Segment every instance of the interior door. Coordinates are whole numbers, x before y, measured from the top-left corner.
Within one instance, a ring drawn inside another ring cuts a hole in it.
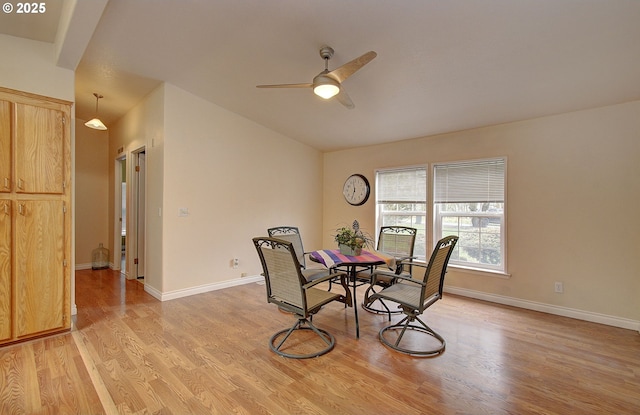
[[[146,218],[145,214],[146,210],[146,189],[145,185],[146,181],[146,152],[143,150],[136,154],[136,178],[135,182],[136,214],[135,220],[136,224],[136,245],[135,249],[136,267],[136,278],[140,279],[144,278],[145,272],[145,234]]]

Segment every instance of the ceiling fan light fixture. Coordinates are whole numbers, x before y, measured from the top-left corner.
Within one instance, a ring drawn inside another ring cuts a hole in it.
[[[329,99],[338,94],[340,91],[339,83],[333,79],[323,74],[319,74],[314,80],[313,85],[313,89],[314,93],[324,99]]]
[[[330,99],[331,98],[339,93],[339,89],[337,86],[329,84],[325,84],[321,85],[318,85],[314,87],[314,93],[322,98],[326,99]]]
[[[99,93],[93,93],[93,94],[96,98],[96,117],[85,123],[85,127],[86,126],[93,129],[100,130],[107,130],[107,128],[103,122],[97,117],[98,113],[98,103],[99,99],[103,98],[103,96],[98,94]]]
[[[325,69],[320,73],[314,77],[312,83],[257,85],[258,88],[313,88],[313,93],[326,100],[337,96],[336,100],[348,109],[353,109],[354,105],[348,94],[342,87],[341,83],[359,70],[377,56],[376,52],[372,51],[367,52],[359,57],[348,62],[337,68],[332,71],[328,70],[328,61],[334,55],[334,50],[328,46],[323,46],[320,50],[320,55],[325,63]]]

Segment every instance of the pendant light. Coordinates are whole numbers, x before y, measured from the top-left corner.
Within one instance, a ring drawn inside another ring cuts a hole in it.
[[[103,98],[103,96],[98,94],[99,93],[93,93],[93,94],[96,98],[96,105],[95,118],[94,118],[84,124],[88,127],[97,130],[107,130],[107,128],[101,120],[97,118],[98,114],[98,103],[99,99]]]

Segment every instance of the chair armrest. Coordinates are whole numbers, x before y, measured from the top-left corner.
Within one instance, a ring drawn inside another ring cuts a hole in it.
[[[403,261],[401,265],[415,266],[423,268],[427,268],[428,267],[428,263],[427,262],[414,260],[415,257],[411,257],[411,259],[407,261]]]
[[[378,275],[383,275],[383,276],[397,280],[402,280],[420,285],[424,285],[424,281],[415,279],[409,274],[397,274],[394,272],[381,270],[377,270],[372,274],[371,285],[375,285],[377,280]]]
[[[403,256],[401,257],[396,257],[396,261],[399,262],[403,262],[408,260],[412,260],[418,257],[412,256]]]
[[[397,257],[396,259],[395,268],[395,272],[396,274],[400,274],[405,266],[407,265],[411,266],[411,264],[416,257],[414,256],[404,256],[402,257]]]
[[[347,282],[348,275],[344,272],[336,272],[320,278],[316,279],[305,284],[301,287],[305,290],[314,286],[322,282],[328,281],[340,277],[340,285],[345,289],[345,294],[342,298],[345,304],[350,307],[353,306],[351,291],[349,289]]]
[[[396,278],[397,279],[413,283],[423,286],[425,285],[425,282],[422,280],[418,280],[414,278],[409,274],[399,274],[401,275],[397,275]]]
[[[395,278],[399,276],[393,271],[381,269],[375,269],[371,275],[372,280],[371,283],[374,284],[376,279],[378,275],[380,275],[391,278]]]
[[[305,289],[312,287],[320,283],[331,280],[337,277],[346,277],[346,273],[342,272],[338,272],[340,273],[333,273],[317,279],[315,279],[303,285],[302,288]]]

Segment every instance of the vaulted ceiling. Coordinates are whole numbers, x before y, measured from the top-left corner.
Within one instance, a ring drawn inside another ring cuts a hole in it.
[[[213,0],[92,0],[49,2],[47,13],[37,16],[0,15],[0,33],[52,43],[75,42],[79,59],[68,59],[76,70],[76,117],[92,119],[95,108],[94,92],[101,92],[100,114],[106,124],[113,123],[163,80],[296,140],[325,151],[407,139],[636,100],[640,97],[640,2],[634,0],[405,0],[394,2],[378,0]],[[257,89],[257,84],[306,83],[325,68],[318,51],[325,44],[336,49],[328,69],[336,68],[368,51],[376,51],[378,56],[342,84],[356,106],[349,110],[334,100],[325,101],[315,96],[310,89]],[[94,23],[63,38],[59,32],[66,7],[93,8],[91,19],[77,13],[76,20]]]

